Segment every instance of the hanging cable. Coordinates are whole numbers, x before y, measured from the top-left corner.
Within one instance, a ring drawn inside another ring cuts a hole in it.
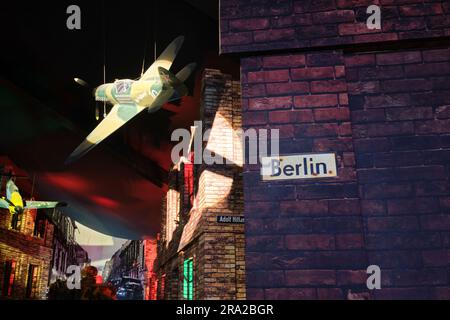
[[[34,193],[35,181],[35,173],[33,173],[33,179],[32,184],[31,194],[30,196],[32,201]]]
[[[156,0],[152,2],[154,6],[153,11],[153,24],[152,29],[153,33],[154,51],[154,60],[155,62],[157,58],[156,53],[157,55],[157,45],[156,36],[157,18],[157,0]]]
[[[149,23],[144,26],[145,31],[144,52],[142,64],[141,71],[141,77],[142,77],[145,71],[145,67],[147,52],[148,44],[149,40],[148,37],[149,33],[149,29],[150,23]],[[146,20],[144,19],[143,19],[144,21]],[[147,11],[146,9],[145,11]]]
[[[106,17],[105,8],[105,2],[106,1],[102,0],[102,23],[103,43],[103,84],[107,83],[106,82],[106,20],[105,15]],[[103,104],[103,118],[105,118],[107,114],[106,111],[106,101],[104,101]],[[96,109],[96,118],[98,121],[99,117],[99,113]]]

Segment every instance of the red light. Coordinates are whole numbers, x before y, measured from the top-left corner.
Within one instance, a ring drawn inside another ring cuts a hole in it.
[[[106,197],[93,195],[92,197],[91,195],[91,200],[96,204],[103,207],[112,208],[116,208],[119,206],[119,202],[110,198],[108,198]]]

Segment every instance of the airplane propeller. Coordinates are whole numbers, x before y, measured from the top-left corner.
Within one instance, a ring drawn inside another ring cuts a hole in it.
[[[75,76],[74,80],[76,83],[84,87],[91,88],[92,88],[92,94],[95,98],[95,92],[96,88],[94,88],[91,86],[90,86],[88,82],[80,78],[76,77]],[[96,121],[99,121],[100,119],[100,109],[97,102],[96,101],[95,108],[95,117]],[[104,102],[103,105],[103,118],[106,118],[107,114],[106,102]]]

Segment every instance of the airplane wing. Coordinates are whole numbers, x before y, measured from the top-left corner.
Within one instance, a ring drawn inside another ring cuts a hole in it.
[[[135,116],[144,110],[146,107],[133,104],[115,104],[108,114],[106,118],[102,120],[99,124],[87,137],[72,153],[67,159],[65,163],[68,164],[80,158],[89,151]]]
[[[68,205],[63,202],[49,201],[26,201],[26,204],[25,209],[42,209],[59,207]]]
[[[169,70],[174,60],[182,45],[184,40],[184,36],[179,36],[170,43],[169,45],[146,71],[141,77],[140,80],[145,80],[157,76],[158,67],[161,67],[165,69]]]
[[[7,209],[9,209],[10,204],[5,200],[4,199],[0,199],[0,208]]]

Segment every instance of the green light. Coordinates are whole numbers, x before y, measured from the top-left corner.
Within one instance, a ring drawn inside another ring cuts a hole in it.
[[[183,297],[188,300],[193,300],[194,289],[193,264],[193,258],[189,258],[184,261],[183,268]]]

